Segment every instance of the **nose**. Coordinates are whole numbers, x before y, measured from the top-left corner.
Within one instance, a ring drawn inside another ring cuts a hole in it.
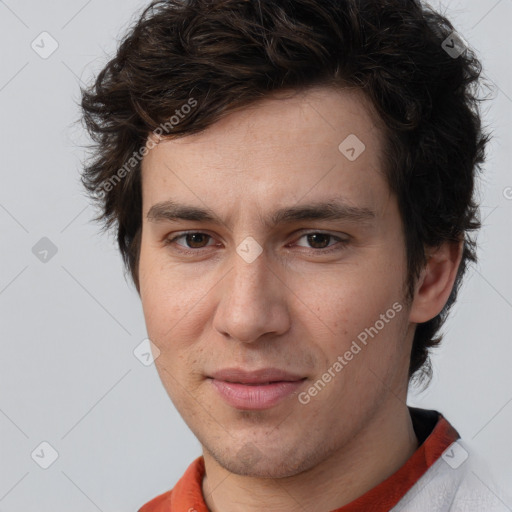
[[[213,326],[218,332],[229,338],[246,343],[255,342],[265,335],[277,335],[285,333],[290,327],[290,318],[286,300],[288,289],[283,280],[270,266],[264,252],[251,262],[247,262],[237,254],[233,254],[231,270],[222,281],[221,285],[217,291],[219,295],[219,302],[214,315]]]

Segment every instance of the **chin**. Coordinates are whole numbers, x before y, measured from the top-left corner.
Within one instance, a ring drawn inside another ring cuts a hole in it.
[[[254,442],[247,442],[236,451],[231,447],[226,449],[221,452],[217,450],[208,452],[217,463],[226,470],[237,475],[258,478],[284,478],[291,477],[312,468],[318,461],[314,457],[309,457],[305,454],[297,453],[296,449],[287,450],[274,446],[258,447]]]

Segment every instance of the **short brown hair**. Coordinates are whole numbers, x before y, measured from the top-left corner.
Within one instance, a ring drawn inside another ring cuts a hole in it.
[[[469,234],[480,227],[474,195],[475,173],[484,159],[484,149],[489,137],[482,130],[476,91],[482,67],[472,50],[455,44],[452,24],[443,16],[415,0],[156,0],[146,8],[121,42],[117,51],[90,87],[82,90],[83,119],[95,144],[93,156],[86,166],[81,180],[102,209],[97,219],[103,221],[105,229],[115,225],[120,251],[137,288],[142,214],[140,158],[135,158],[153,130],[168,123],[171,115],[179,116],[179,122],[170,124],[168,138],[200,132],[224,116],[282,89],[300,90],[319,85],[359,87],[371,101],[386,127],[385,170],[390,189],[397,197],[405,235],[408,267],[407,286],[409,299],[420,271],[426,263],[425,248],[464,238],[463,256],[451,295],[441,314],[417,327],[414,335],[409,374],[419,381],[431,376],[429,349],[438,345],[443,337],[438,333],[456,296],[468,263],[476,260],[475,243]],[[192,99],[198,103],[184,115],[180,109]]]

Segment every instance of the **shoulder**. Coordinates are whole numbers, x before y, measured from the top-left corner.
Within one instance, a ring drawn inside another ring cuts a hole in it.
[[[139,508],[137,512],[168,512],[170,509],[172,493],[172,490],[171,490],[157,496],[150,501]]]
[[[172,490],[162,493],[141,507],[137,512],[169,512],[173,511],[184,512],[206,512],[207,509],[202,496],[201,484],[205,470],[204,465],[204,460],[201,455],[192,462]]]
[[[451,444],[442,455],[417,482],[397,505],[391,510],[394,512],[510,512],[510,499],[497,486],[490,476],[487,465],[478,453],[465,442],[460,439]]]

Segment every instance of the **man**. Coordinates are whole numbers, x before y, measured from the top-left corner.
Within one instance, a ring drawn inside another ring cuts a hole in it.
[[[475,247],[469,233],[479,227],[473,195],[475,172],[483,161],[486,141],[472,87],[479,78],[480,64],[445,18],[412,0],[214,0],[155,1],[142,15],[82,101],[86,124],[98,147],[84,174],[84,183],[102,207],[99,219],[117,229],[119,246],[140,295],[158,373],[172,401],[204,448],[175,487],[143,505],[140,512],[327,511],[510,511],[499,496],[469,469],[468,449],[442,414],[406,406],[409,381],[429,378],[428,350],[440,342],[439,330],[455,297],[468,262],[475,260]]]

